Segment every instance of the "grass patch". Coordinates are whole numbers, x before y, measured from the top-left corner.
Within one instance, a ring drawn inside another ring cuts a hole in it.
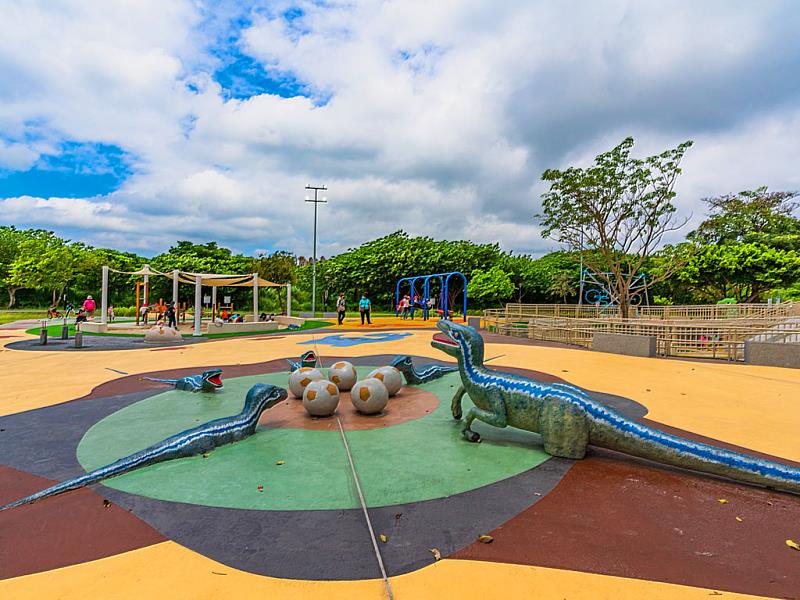
[[[205,334],[201,337],[212,339],[246,336],[295,333],[310,329],[332,326],[334,324],[326,321],[307,320],[299,329],[293,330],[287,329],[258,332],[231,332],[215,334]],[[145,334],[125,333],[105,333],[83,332],[86,336],[103,336],[118,337],[141,338]],[[46,328],[48,332],[48,337],[61,337],[62,323],[48,325]],[[38,336],[41,329],[39,325],[26,331],[27,334]],[[75,323],[68,324],[69,335],[74,337],[75,331]]]

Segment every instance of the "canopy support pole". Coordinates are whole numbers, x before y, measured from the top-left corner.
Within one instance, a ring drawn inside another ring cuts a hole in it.
[[[258,322],[259,312],[258,314],[259,302],[259,278],[258,273],[253,273],[253,323]]]
[[[212,286],[211,304],[212,304],[211,314],[212,318],[212,322],[214,322],[216,317],[217,311],[217,286]]]
[[[201,327],[202,305],[202,277],[198,275],[195,278],[194,326],[193,336],[198,337],[202,336]]]
[[[172,283],[172,302],[174,303],[176,311],[178,310],[179,283],[179,270],[173,270],[172,275],[173,276]]]
[[[286,285],[286,301],[287,309],[286,307],[287,316],[291,316],[292,308],[291,310],[292,291],[292,287],[290,283]]]
[[[100,321],[102,325],[107,323],[108,307],[108,290],[109,268],[106,264],[102,268],[102,276],[101,299],[101,317]]]

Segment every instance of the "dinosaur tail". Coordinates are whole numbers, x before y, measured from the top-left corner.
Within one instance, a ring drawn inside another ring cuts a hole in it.
[[[607,413],[600,417],[593,415],[590,438],[593,444],[657,462],[732,479],[741,482],[763,486],[800,495],[800,468],[795,467],[675,436],[648,426],[630,421],[615,413]]]
[[[0,507],[0,512],[8,509],[73,490],[122,474],[150,462],[161,462],[153,456],[147,450],[122,458],[107,465],[57,484],[26,497]]]
[[[145,380],[164,383],[168,383],[175,384],[177,381],[177,379],[165,379],[146,377],[141,378]]]

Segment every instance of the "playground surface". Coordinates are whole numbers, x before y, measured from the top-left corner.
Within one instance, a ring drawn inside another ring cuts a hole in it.
[[[360,416],[342,402],[339,411],[376,534],[394,599],[511,598],[575,599],[800,598],[800,554],[786,540],[800,541],[800,497],[663,467],[596,448],[581,462],[548,457],[534,433],[480,427],[482,444],[463,442],[448,407],[459,376],[452,374],[426,385],[405,387],[379,417]],[[208,454],[152,466],[95,485],[0,513],[0,598],[242,598],[387,598],[335,420],[307,419],[299,401],[289,399],[263,413],[256,435]],[[286,360],[314,348],[326,367],[338,358],[352,361],[362,373],[407,353],[419,364],[450,360],[430,345],[433,323],[381,317],[362,329],[358,315],[341,326],[286,334],[237,337],[181,346],[68,352],[15,350],[14,343],[33,338],[22,329],[0,328],[0,387],[0,505],[101,465],[197,423],[239,411],[246,390],[256,381],[286,385]],[[800,464],[798,441],[800,370],[732,364],[637,358],[540,345],[486,335],[491,367],[581,386],[628,417],[671,432],[795,465]],[[178,377],[220,366],[226,387],[212,396],[176,391],[141,377]]]

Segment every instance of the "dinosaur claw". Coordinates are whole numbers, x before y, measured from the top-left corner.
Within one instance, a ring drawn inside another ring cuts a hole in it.
[[[462,432],[464,436],[467,441],[475,443],[480,442],[480,434],[471,430],[467,429]]]
[[[462,413],[459,409],[459,411],[453,411],[452,415],[455,420],[460,420],[462,417]]]

